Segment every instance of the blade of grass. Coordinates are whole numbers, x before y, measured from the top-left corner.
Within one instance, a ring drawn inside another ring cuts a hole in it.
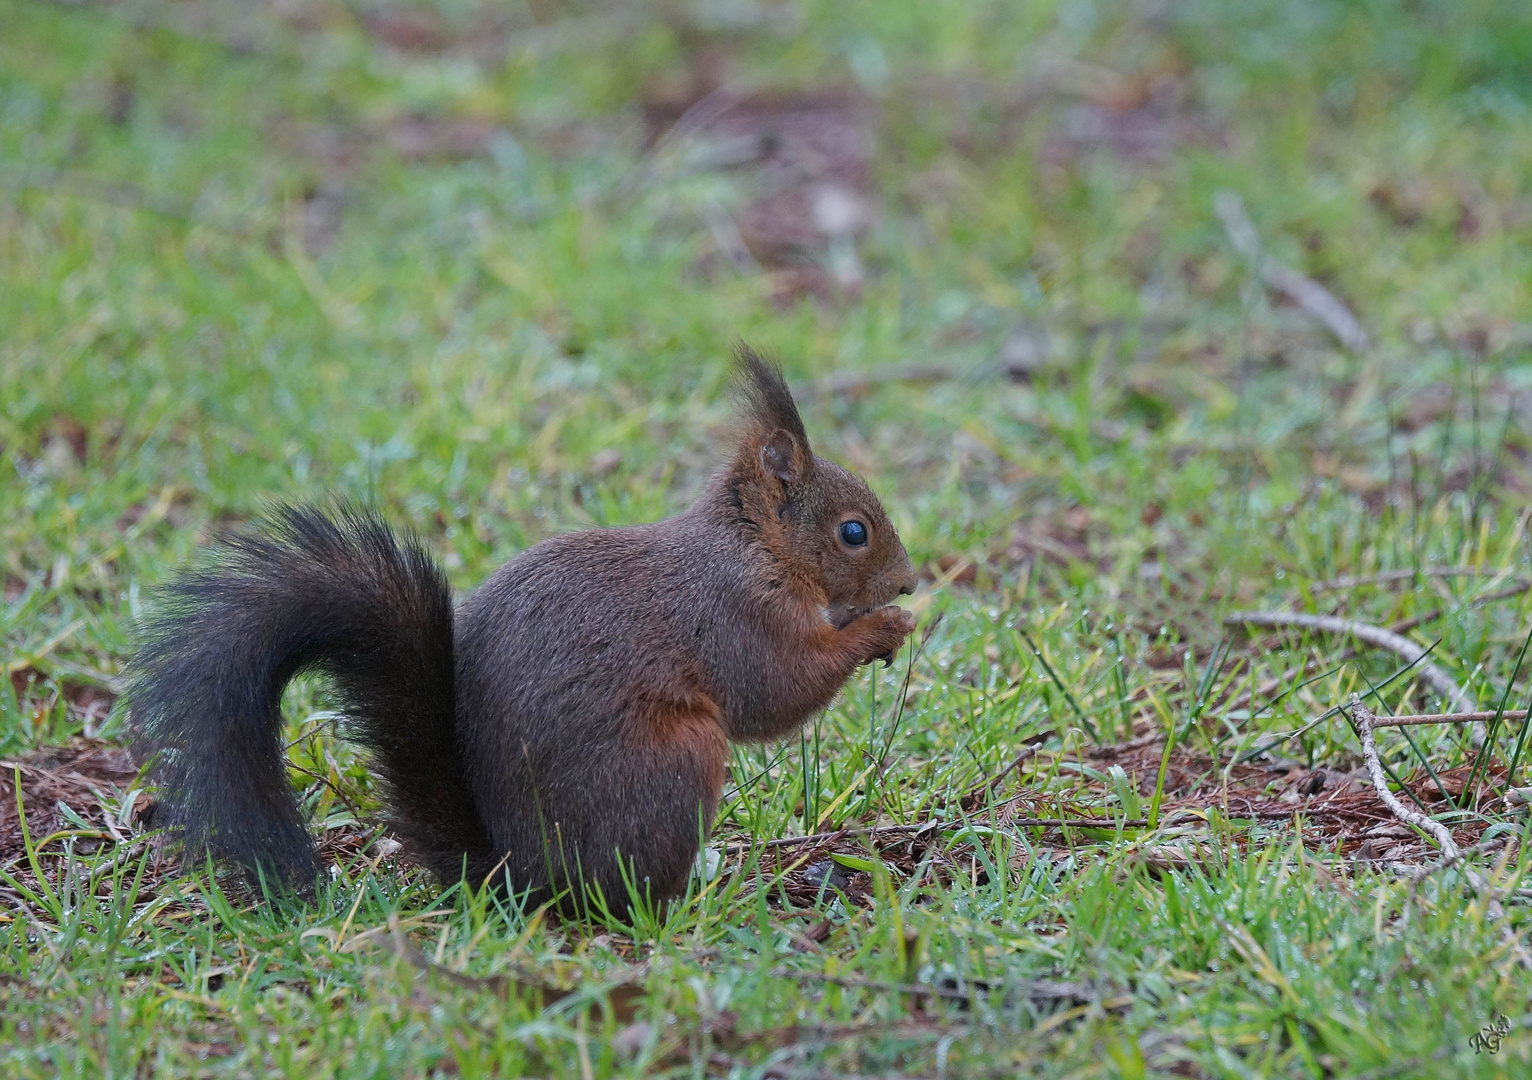
[[[1476,793],[1481,771],[1485,769],[1493,751],[1494,744],[1514,682],[1518,674],[1529,645],[1532,645],[1532,629],[1529,630],[1519,652],[1511,675],[1507,682],[1494,716],[1486,728],[1484,741],[1476,755],[1473,768],[1470,773],[1467,791]],[[1474,804],[1478,809],[1479,799],[1475,793]]]
[[[13,770],[13,775],[16,805],[25,854],[39,889],[44,897],[49,914],[57,921],[62,921],[62,906],[56,893],[44,875],[38,856],[37,848],[32,841],[24,807],[21,771],[20,766],[16,765]]]
[[[1101,739],[1095,726],[1088,718],[1072,694],[1064,684],[1026,630],[1017,628],[1014,632],[1025,641],[1054,684],[1072,708],[1077,718],[1095,742],[1100,743]]]

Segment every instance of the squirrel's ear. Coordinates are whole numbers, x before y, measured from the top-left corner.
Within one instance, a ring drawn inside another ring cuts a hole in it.
[[[776,429],[764,442],[760,451],[760,459],[765,472],[790,487],[801,481],[807,469],[807,457],[791,433],[783,429]]]

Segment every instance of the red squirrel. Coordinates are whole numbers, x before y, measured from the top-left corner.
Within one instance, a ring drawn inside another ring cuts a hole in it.
[[[658,901],[680,895],[720,799],[730,742],[781,739],[826,705],[860,665],[891,657],[914,627],[913,614],[891,603],[917,585],[910,559],[879,501],[861,478],[814,454],[780,368],[740,346],[735,375],[742,405],[735,451],[689,510],[656,524],[580,531],[547,539],[511,558],[454,609],[444,573],[416,539],[400,538],[372,513],[286,506],[265,530],[226,538],[209,561],[169,586],[130,669],[129,705],[141,752],[156,754],[162,821],[179,830],[191,855],[209,851],[302,891],[311,888],[321,866],[287,780],[279,705],[285,685],[301,671],[327,675],[339,695],[349,734],[370,750],[385,789],[390,822],[415,857],[445,883],[497,884],[531,904],[598,899],[620,916],[634,893]]]

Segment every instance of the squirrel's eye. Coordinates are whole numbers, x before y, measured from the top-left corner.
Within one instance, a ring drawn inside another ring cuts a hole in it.
[[[860,520],[849,520],[842,523],[839,527],[839,535],[843,542],[852,547],[858,547],[866,545],[868,541],[867,528]]]

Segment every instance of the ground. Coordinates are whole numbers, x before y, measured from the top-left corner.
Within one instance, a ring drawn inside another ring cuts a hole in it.
[[[1532,14],[1512,0],[921,4],[914,1],[475,3],[0,0],[0,662],[0,1062],[6,1075],[1499,1077],[1530,1069],[1523,721],[1422,726],[1379,731],[1380,765],[1473,856],[1427,875],[1438,845],[1384,807],[1344,707],[1357,692],[1380,715],[1445,711],[1431,663],[1482,711],[1529,708],[1527,495],[1532,485]],[[464,592],[525,545],[572,528],[654,520],[685,507],[728,445],[727,354],[738,337],[781,357],[819,452],[861,472],[884,499],[922,574],[916,638],[889,669],[868,668],[800,739],[736,752],[708,859],[685,902],[620,923],[562,921],[434,885],[389,843],[365,763],[336,733],[321,683],[289,691],[292,775],[335,876],[314,904],[268,903],[224,869],[182,866],[152,830],[154,798],[125,747],[121,671],[155,591],[204,541],[281,499],[354,498],[423,537]],[[1415,664],[1347,633],[1259,628],[1232,616],[1247,611],[1328,613],[1402,633],[1430,652]]]

